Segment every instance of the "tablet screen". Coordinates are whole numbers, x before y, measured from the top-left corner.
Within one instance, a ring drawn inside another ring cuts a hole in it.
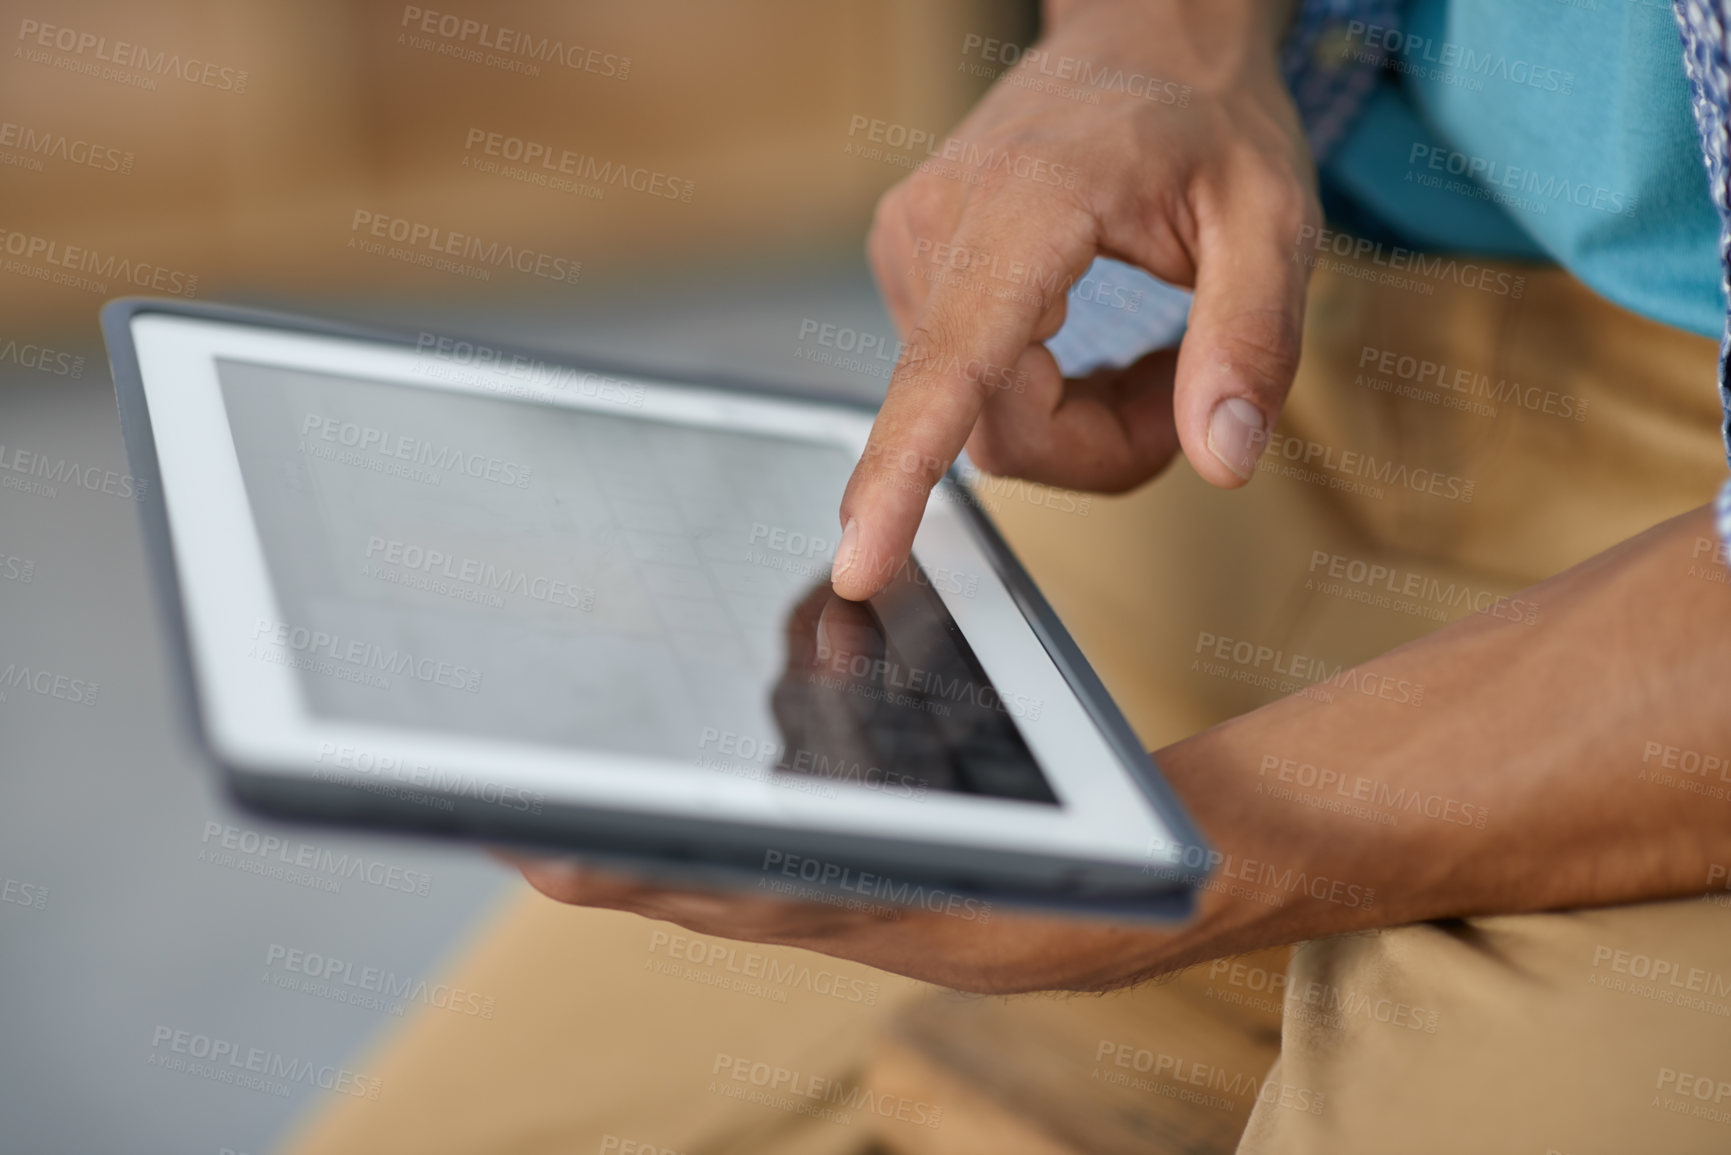
[[[928,572],[911,562],[879,597],[861,606],[833,597],[826,580],[837,537],[835,512],[853,461],[838,445],[640,417],[641,387],[591,374],[571,378],[596,407],[572,408],[219,359],[222,395],[280,614],[256,623],[250,655],[294,668],[309,711],[317,716],[654,757],[823,793],[856,786],[914,798],[931,789],[1057,804],[1014,719],[1038,716],[1039,701],[992,684],[938,595],[970,596],[981,575]]]

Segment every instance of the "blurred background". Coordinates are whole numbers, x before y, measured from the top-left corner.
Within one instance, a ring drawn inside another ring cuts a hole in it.
[[[871,206],[920,153],[892,148],[879,160],[849,154],[856,116],[943,134],[990,84],[961,50],[965,35],[1031,38],[1033,2],[846,0],[816,5],[770,0],[720,5],[530,0],[456,8],[347,0],[238,3],[6,3],[10,44],[0,89],[8,129],[0,144],[6,230],[182,273],[200,298],[327,302],[405,313],[450,306],[473,318],[522,311],[558,314],[566,328],[630,294],[667,302],[705,279],[858,281]],[[570,286],[496,268],[485,281],[351,248],[357,212],[398,219],[581,261],[581,276]],[[106,296],[154,290],[94,274],[101,287],[54,285],[8,267],[0,307],[11,324],[88,340],[94,307]],[[523,180],[561,175],[522,156],[535,146],[575,157],[563,187]]]
[[[684,1024],[709,1013],[757,1015],[763,1004],[689,980],[649,987],[659,1023],[599,1049],[583,1019],[534,984],[599,983],[625,1003],[676,946],[623,916],[565,921],[540,939],[516,915],[522,882],[472,848],[278,828],[232,810],[181,734],[132,502],[96,487],[29,483],[29,461],[126,473],[96,310],[117,295],[174,295],[461,333],[673,371],[703,369],[872,399],[884,390],[889,364],[837,365],[833,348],[809,340],[812,322],[894,338],[871,284],[861,247],[874,202],[920,158],[913,148],[860,153],[868,120],[942,138],[992,81],[966,37],[1029,42],[1037,30],[1033,0],[740,0],[730,3],[436,0],[421,6],[374,0],[4,0],[0,9],[0,424],[0,669],[68,677],[91,688],[81,701],[0,686],[0,1152],[426,1151],[402,1115],[445,1102],[394,1073],[405,1030],[426,1053],[525,1055],[553,1084],[511,1071],[465,1094],[440,1129],[478,1119],[458,1150],[689,1152],[664,1118],[658,1146],[586,1123],[523,1123],[605,1068],[630,1072],[634,1115],[651,1132]],[[1242,1091],[1180,1117],[1161,1095],[1083,1086],[1100,1038],[1120,1036],[1113,1003],[1060,1014],[1046,1001],[1007,1027],[974,1000],[949,1000],[899,1028],[900,1051],[878,1049],[870,1084],[946,1106],[946,1129],[854,1127],[783,1135],[797,1120],[771,1110],[726,1151],[1136,1151],[1157,1134],[1185,1151],[1229,1150],[1251,1103]],[[1196,1055],[1253,1080],[1268,1066],[1278,1017],[1239,1003],[1171,1026]],[[379,239],[374,227],[462,235],[563,261],[563,281],[496,266],[426,267],[427,246]],[[485,978],[460,1016],[426,992],[502,940],[553,968],[535,979]],[[237,1084],[211,1056],[260,1050],[320,1076],[275,1088]],[[878,1030],[879,1020],[828,1024],[833,1002],[795,988],[778,1003],[826,1032]],[[383,1082],[399,1107],[372,1130],[344,1120],[353,1090]],[[494,1024],[480,1039],[427,1042],[423,1023]],[[356,997],[360,971],[395,975],[402,998]],[[917,992],[867,974],[885,1018]],[[1069,1119],[1022,1130],[1001,1121],[1009,1103]],[[536,1057],[584,1050],[594,1068],[578,1076]],[[1083,1091],[1052,1095],[1054,1054]],[[572,154],[567,175],[522,160]],[[507,1102],[519,1126],[489,1133]]]

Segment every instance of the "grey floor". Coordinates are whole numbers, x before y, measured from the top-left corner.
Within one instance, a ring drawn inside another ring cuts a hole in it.
[[[172,1046],[271,1052],[297,1069],[345,1067],[366,1075],[367,1046],[399,1020],[389,1010],[357,1007],[272,985],[272,956],[299,949],[413,978],[435,978],[499,895],[521,882],[472,848],[277,827],[234,811],[178,729],[177,698],[143,561],[134,502],[99,490],[59,484],[52,495],[0,486],[0,1003],[0,1152],[51,1153],[268,1151],[327,1091],[295,1083],[286,1097],[158,1064],[178,1058]],[[668,286],[647,281],[626,294],[484,312],[453,303],[300,301],[303,311],[449,331],[677,371],[722,372],[867,399],[881,394],[887,363],[844,369],[810,359],[839,352],[812,331],[825,323],[889,338],[891,330],[861,270],[770,270]],[[124,474],[127,469],[92,302],[90,323],[45,339],[87,359],[78,379],[0,364],[0,483],[23,452]],[[301,844],[427,877],[424,896],[315,868],[300,882],[242,868],[297,857]],[[221,844],[279,837],[285,848],[266,856]],[[235,1069],[219,1057],[210,1070]]]

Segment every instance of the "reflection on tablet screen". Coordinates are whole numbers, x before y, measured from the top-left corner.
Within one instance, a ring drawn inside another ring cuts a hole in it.
[[[862,784],[894,793],[918,793],[931,789],[1053,803],[1057,802],[1010,717],[1038,714],[1038,702],[999,695],[934,590],[906,566],[881,594],[864,604],[842,600],[823,582],[801,603],[790,618],[787,670],[773,697],[784,745],[775,767],[779,773],[849,781],[881,771],[882,780]]]
[[[842,797],[851,787],[916,798],[931,790],[1057,803],[1014,720],[1037,716],[1040,702],[991,683],[931,583],[966,597],[974,581],[908,565],[884,593],[863,607],[834,598],[828,583],[837,505],[853,461],[836,445],[641,417],[641,390],[614,390],[617,404],[581,409],[219,360],[223,398],[280,613],[245,640],[256,659],[292,666],[312,714],[333,718],[653,757]]]

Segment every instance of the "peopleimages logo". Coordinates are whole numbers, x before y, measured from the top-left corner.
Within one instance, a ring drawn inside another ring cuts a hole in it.
[[[695,189],[694,182],[641,166],[633,166],[600,159],[585,153],[476,127],[468,130],[465,146],[465,153],[481,152],[483,156],[520,164],[546,178],[561,176],[592,183],[597,188],[618,187],[657,198],[690,203]]]
[[[1330,671],[1327,659],[1200,631],[1193,653],[1197,655],[1190,669],[1289,693],[1302,688],[1342,689],[1402,705],[1421,706],[1426,687],[1403,678],[1396,679],[1363,667],[1337,663]],[[1319,700],[1333,700],[1331,694]],[[1247,676],[1234,678],[1236,672]]]
[[[851,1118],[840,1111],[860,1111],[934,1129],[939,1128],[944,1110],[941,1106],[833,1078],[818,1077],[780,1066],[719,1052],[712,1067],[711,1092],[776,1107],[798,1114],[844,1123]],[[728,1087],[729,1080],[746,1086]]]
[[[882,149],[887,148],[904,154],[903,160],[944,176],[964,172],[974,179],[992,172],[1040,183],[1074,189],[1080,180],[1082,170],[1029,155],[977,144],[957,137],[940,138],[930,130],[857,114],[851,117],[844,154],[860,156],[869,159],[888,159]],[[961,167],[957,169],[946,168],[944,161]],[[854,139],[864,133],[864,144]]]
[[[312,658],[324,658],[398,676],[406,676],[425,683],[474,693],[480,690],[482,671],[473,667],[430,658],[393,646],[389,647],[332,632],[260,618],[256,620],[252,641]]]
[[[1387,565],[1320,550],[1313,550],[1304,589],[1342,596],[1359,603],[1406,612],[1417,612],[1434,620],[1446,620],[1445,610],[1468,610],[1497,619],[1528,625],[1537,624],[1538,602],[1497,593]]]
[[[373,536],[368,539],[365,554],[369,564],[363,567],[363,573],[419,588],[419,583],[402,580],[404,575],[457,583],[476,594],[491,597],[502,607],[501,594],[513,594],[548,604],[587,612],[594,607],[595,590],[511,567],[500,567],[491,562],[451,554],[394,539]]]
[[[44,158],[103,171],[130,174],[133,168],[134,156],[133,152],[48,130],[41,130],[9,121],[0,121],[0,148],[19,150],[19,156],[35,163],[25,166],[40,172]]]
[[[1272,754],[1262,756],[1258,777],[1268,779],[1272,773],[1273,782],[1293,785],[1325,795],[1331,792],[1340,800],[1366,803],[1395,812],[1416,814],[1451,824],[1484,829],[1488,818],[1487,808],[1405,786],[1395,787],[1386,782]],[[1259,781],[1256,792],[1264,792],[1264,783]]]
[[[506,785],[418,760],[409,760],[340,743],[321,742],[317,758],[320,763],[360,776],[359,780],[391,780],[434,792],[443,797],[467,798],[521,812],[541,814],[545,800],[544,792]]]
[[[1485,79],[1501,80],[1513,85],[1566,96],[1574,93],[1574,73],[1523,59],[1511,59],[1505,54],[1476,50],[1468,45],[1420,36],[1397,29],[1355,20],[1347,22],[1348,41],[1362,41],[1366,48],[1353,53],[1356,62],[1379,64],[1399,72],[1423,74],[1472,91],[1481,91]],[[1428,71],[1419,70],[1418,65],[1436,66]]]
[[[1651,1104],[1674,1114],[1687,1114],[1693,1117],[1723,1124],[1731,1122],[1731,1110],[1718,1106],[1731,1096],[1731,1080],[1714,1075],[1689,1072],[1663,1066],[1657,1070],[1656,1091],[1663,1093]],[[1714,1106],[1705,1106],[1710,1101]]]
[[[399,43],[458,59],[538,76],[538,63],[556,64],[570,70],[623,81],[629,77],[632,61],[630,57],[567,43],[559,39],[406,4],[400,24]]]
[[[75,676],[16,662],[8,662],[0,671],[0,703],[7,702],[10,692],[19,690],[57,699],[78,705],[95,706],[99,686],[96,682]]]
[[[902,341],[804,317],[798,333],[802,342],[814,339],[818,346],[834,351],[834,355],[808,352],[802,355],[807,359],[888,379],[907,348]],[[1028,372],[976,358],[963,359],[956,355],[939,353],[923,347],[912,360],[922,374],[943,373],[961,377],[976,385],[1018,393],[1025,392]],[[932,249],[931,241],[916,239],[915,256],[922,257]]]
[[[1375,889],[1289,867],[1283,868],[1271,863],[1157,837],[1149,841],[1149,861],[1143,871],[1162,878],[1184,879],[1196,870],[1204,870],[1208,877],[1203,889],[1243,889],[1230,887],[1231,880],[1269,889],[1288,896],[1305,895],[1313,899],[1332,902],[1355,909],[1372,909],[1375,901]],[[1266,901],[1266,896],[1246,895],[1252,897]]]
[[[1591,966],[1596,970],[1604,966],[1613,973],[1650,981],[1655,987],[1662,983],[1673,990],[1722,1000],[1731,996],[1731,975],[1686,965],[1682,962],[1639,953],[1600,944],[1595,946]],[[1659,1001],[1674,1001],[1668,997]],[[1592,985],[1611,985],[1604,982]]]
[[[1259,1102],[1311,1114],[1323,1114],[1325,1093],[1202,1062],[1103,1038],[1096,1046],[1095,1062],[1107,1068],[1096,1070],[1095,1077],[1110,1084],[1166,1094],[1161,1087],[1110,1069],[1116,1067],[1128,1071],[1151,1074],[1175,1084],[1222,1092],[1235,1098],[1254,1096]],[[1237,1103],[1219,1096],[1190,1092],[1171,1097],[1218,1108],[1236,1109]]]
[[[1471,261],[1394,246],[1326,228],[1306,224],[1299,229],[1293,260],[1309,267],[1321,267],[1358,279],[1373,280],[1432,296],[1436,282],[1447,281],[1460,287],[1516,299],[1524,297],[1525,276],[1489,268]],[[1364,262],[1374,267],[1367,271],[1353,264],[1333,261],[1334,257],[1346,262]],[[1398,273],[1410,273],[1425,280],[1415,281]]]
[[[385,239],[407,248],[382,254],[414,263],[487,279],[490,269],[506,268],[559,283],[577,283],[583,262],[529,248],[486,241],[473,235],[364,209],[356,209],[351,222],[351,245],[370,252],[383,248],[367,238]]]
[[[301,432],[302,438],[425,467],[434,471],[435,480],[442,475],[459,475],[517,488],[527,488],[533,476],[533,466],[427,440],[399,432],[319,414],[309,413],[302,418]]]
[[[790,747],[777,738],[757,737],[715,727],[703,727],[698,744],[699,751],[714,753],[742,764],[766,767],[823,783],[841,782],[919,800],[925,797],[928,782],[899,771],[889,771],[838,755],[834,757],[801,747]]]
[[[1466,503],[1472,501],[1476,488],[1475,480],[1422,467],[1413,467],[1393,456],[1379,459],[1374,454],[1353,450],[1339,450],[1334,446],[1274,431],[1266,435],[1267,450],[1258,461],[1257,470],[1306,480],[1381,500],[1384,486]],[[1295,463],[1295,469],[1282,463]]]
[[[1575,206],[1618,215],[1633,212],[1639,203],[1634,195],[1496,160],[1414,142],[1410,148],[1408,180],[1418,183],[1414,170],[1422,168],[1430,172],[1465,178],[1493,194],[1497,203],[1544,211],[1544,201],[1566,202]],[[1544,199],[1527,202],[1514,194],[1525,194]]]
[[[198,860],[328,891],[339,891],[341,880],[356,880],[388,890],[426,897],[432,878],[425,872],[408,869],[357,853],[339,853],[308,843],[208,820],[204,823]]]
[[[861,653],[853,653],[825,646],[820,639],[816,649],[816,672],[808,674],[808,683],[835,691],[843,691],[896,706],[948,718],[955,704],[995,711],[1031,721],[1040,719],[1044,700],[1012,690],[1007,696],[991,683],[959,674],[947,677],[940,671],[906,664]]]
[[[158,1024],[153,1032],[149,1065],[280,1095],[288,1094],[287,1085],[298,1084],[372,1101],[380,1098],[382,1080],[331,1064],[319,1064],[258,1047],[244,1047],[233,1041]]]
[[[199,277],[149,262],[136,261],[113,254],[13,230],[0,229],[0,252],[17,260],[6,263],[8,271],[86,290],[107,291],[107,281],[118,280],[137,287],[189,298],[196,296]]]
[[[1066,54],[1054,54],[1044,49],[969,33],[964,36],[962,52],[964,57],[977,53],[982,60],[1009,68],[1020,66],[1021,72],[1046,79],[1073,83],[1081,88],[1103,93],[1121,93],[1160,104],[1188,107],[1192,96],[1191,86]],[[975,75],[1000,75],[991,70],[978,70]],[[1018,77],[1010,77],[1007,82],[1015,84]]]
[[[625,407],[642,408],[647,392],[645,384],[548,362],[467,340],[445,337],[424,331],[417,336],[415,374],[518,396],[532,396],[535,390],[544,390]]]
[[[1432,385],[1437,389],[1499,404],[1514,404],[1525,410],[1575,421],[1585,421],[1589,399],[1530,386],[1504,378],[1493,379],[1487,374],[1366,344],[1361,350],[1358,368],[1371,367],[1376,372],[1402,381]]]
[[[34,580],[36,563],[34,559],[20,557],[0,550],[0,580],[6,580],[29,584]]]
[[[668,958],[731,976],[735,981],[709,983],[749,993],[761,993],[760,987],[766,983],[778,997],[775,1001],[785,1002],[787,990],[798,989],[845,1002],[875,1007],[880,995],[879,984],[822,967],[814,968],[803,959],[783,959],[733,943],[712,941],[662,930],[652,931],[649,952],[651,956],[665,954]]]
[[[0,487],[18,489],[51,498],[57,495],[59,485],[69,484],[89,491],[132,500],[142,500],[147,490],[147,482],[97,465],[84,465],[63,457],[51,457],[43,453],[0,442],[0,476]],[[11,474],[23,475],[15,479]]]
[[[116,70],[100,68],[102,63],[147,74],[136,79],[141,87],[155,87],[150,77],[173,77],[194,85],[241,93],[245,91],[249,75],[248,71],[223,66],[163,50],[152,52],[149,48],[123,40],[109,41],[108,37],[69,27],[46,24],[30,19],[22,19],[17,39],[25,45],[17,53],[36,63],[56,64],[72,72],[96,73],[107,79],[124,79],[123,75],[106,75]],[[56,59],[43,50],[49,49],[71,55]],[[72,59],[88,57],[88,63]]]
[[[1351,1019],[1379,1023],[1414,1032],[1438,1034],[1440,1013],[1422,1006],[1345,990],[1337,986],[1313,980],[1288,988],[1289,975],[1282,969],[1270,970],[1235,956],[1211,962],[1205,997],[1232,1005],[1253,1007],[1330,1029],[1343,1029]],[[1221,982],[1234,989],[1221,990]]]
[[[55,350],[45,346],[29,342],[21,343],[16,338],[9,338],[0,343],[0,363],[9,362],[20,366],[59,376],[66,376],[76,379],[82,377],[85,360],[83,356]]]
[[[48,891],[46,887],[10,878],[0,874],[0,902],[41,910],[46,908],[48,897]]]
[[[399,1003],[411,1002],[483,1019],[495,1017],[495,998],[444,983],[430,983],[423,978],[399,975],[388,969],[358,964],[323,953],[272,942],[267,948],[265,964],[268,971],[283,972],[277,976],[277,985],[337,1001],[369,1005],[376,1002],[386,1010],[400,1010]]]
[[[912,906],[973,921],[985,922],[991,918],[992,903],[894,879],[842,865],[769,848],[760,869],[823,888],[846,891],[898,906]],[[760,880],[760,887],[780,891],[772,880]]]

